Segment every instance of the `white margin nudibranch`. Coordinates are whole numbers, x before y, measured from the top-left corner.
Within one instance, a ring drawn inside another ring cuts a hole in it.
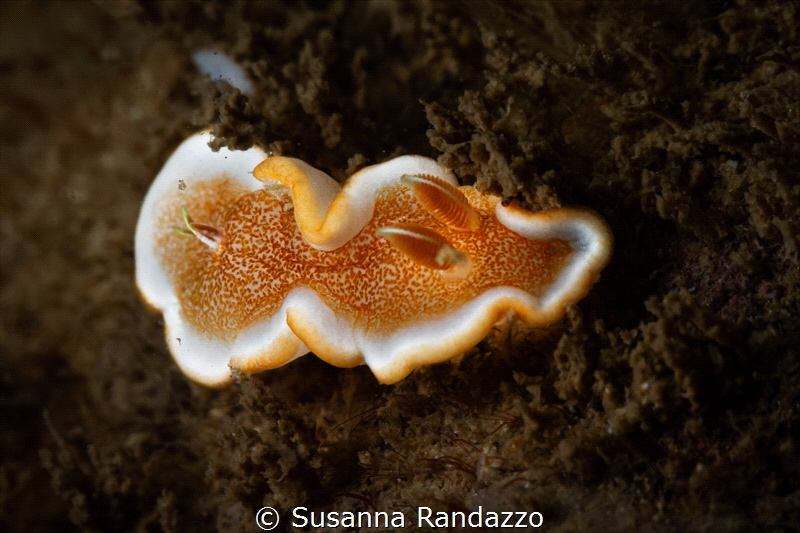
[[[349,367],[366,363],[382,383],[394,383],[408,375],[415,367],[447,360],[477,344],[495,324],[513,315],[535,326],[550,324],[587,293],[610,258],[613,239],[607,224],[593,210],[565,207],[536,213],[503,204],[499,197],[459,185],[453,175],[435,161],[421,156],[404,156],[360,170],[342,187],[328,175],[297,159],[268,156],[258,147],[246,151],[210,150],[211,135],[204,131],[181,144],[157,176],[145,198],[136,230],[136,281],[145,301],[164,314],[167,343],[180,368],[195,381],[214,387],[231,383],[231,367],[250,373],[280,366],[311,351],[334,366]]]

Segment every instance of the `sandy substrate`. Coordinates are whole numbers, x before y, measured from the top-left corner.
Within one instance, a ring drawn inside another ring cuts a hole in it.
[[[0,530],[14,531],[256,531],[255,512],[266,505],[283,512],[282,530],[296,505],[319,511],[399,511],[413,531],[419,505],[438,511],[539,511],[547,531],[787,531],[800,522],[800,466],[797,431],[800,414],[800,11],[795,2],[368,1],[235,3],[168,1],[44,2],[0,1],[0,425]],[[139,207],[152,178],[181,139],[210,126],[221,144],[245,149],[254,143],[322,168],[339,180],[366,165],[412,153],[438,158],[465,183],[518,197],[533,209],[572,204],[588,205],[608,219],[616,238],[615,255],[592,292],[548,331],[499,330],[458,360],[418,370],[395,386],[379,385],[367,368],[337,369],[311,356],[216,391],[192,384],[178,371],[165,346],[161,318],[141,305],[133,277],[133,233]],[[190,59],[193,50],[214,46],[243,64],[256,89],[251,97],[201,76]]]

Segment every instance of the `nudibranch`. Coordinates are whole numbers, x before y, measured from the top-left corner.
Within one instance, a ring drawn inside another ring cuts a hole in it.
[[[142,296],[151,306],[163,312],[168,346],[181,369],[193,380],[214,387],[231,383],[231,368],[250,373],[279,366],[309,352],[334,365],[346,368],[366,363],[381,382],[394,383],[408,375],[415,367],[447,360],[477,344],[495,324],[514,315],[534,325],[547,325],[561,318],[567,306],[585,296],[611,255],[612,235],[606,223],[590,209],[564,208],[532,213],[468,186],[458,186],[454,175],[430,158],[406,155],[358,171],[341,187],[333,178],[298,159],[268,156],[258,147],[246,151],[210,150],[210,133],[200,133],[186,140],[167,162],[146,194],[135,233],[136,279]]]

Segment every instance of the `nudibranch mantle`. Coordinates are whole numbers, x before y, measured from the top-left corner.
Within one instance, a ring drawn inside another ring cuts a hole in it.
[[[248,373],[280,366],[311,351],[334,366],[349,367],[366,363],[381,382],[394,384],[418,366],[447,360],[477,344],[495,324],[513,314],[534,325],[547,325],[561,318],[567,306],[584,297],[611,256],[612,236],[606,223],[590,209],[564,208],[535,213],[502,204],[501,198],[458,184],[454,176],[434,160],[418,156],[404,156],[360,170],[342,187],[330,176],[294,158],[270,157],[257,147],[244,151],[210,150],[211,135],[204,131],[181,144],[157,176],[145,198],[136,229],[135,245],[137,285],[147,304],[163,312],[168,346],[181,369],[193,380],[212,387],[230,384],[232,367]],[[454,254],[428,254],[426,246]],[[440,196],[458,196],[456,203]]]

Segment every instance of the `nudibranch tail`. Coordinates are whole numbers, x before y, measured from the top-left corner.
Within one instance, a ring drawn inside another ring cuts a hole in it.
[[[404,223],[380,228],[376,231],[377,235],[386,239],[397,249],[403,253],[414,262],[422,266],[436,270],[446,270],[466,263],[470,260],[466,254],[454,248],[447,239],[436,231],[418,224]]]
[[[171,228],[179,234],[185,236],[194,237],[211,248],[216,249],[222,239],[222,233],[214,227],[202,224],[197,224],[193,222],[189,214],[187,206],[183,205],[181,208],[181,213],[184,223],[184,227],[174,226]]]
[[[480,224],[480,218],[477,212],[470,205],[466,198],[457,188],[443,180],[430,175],[416,175],[406,174],[401,177],[401,182],[410,188],[415,196],[427,211],[433,215],[437,220],[454,229],[461,231],[477,231]]]

